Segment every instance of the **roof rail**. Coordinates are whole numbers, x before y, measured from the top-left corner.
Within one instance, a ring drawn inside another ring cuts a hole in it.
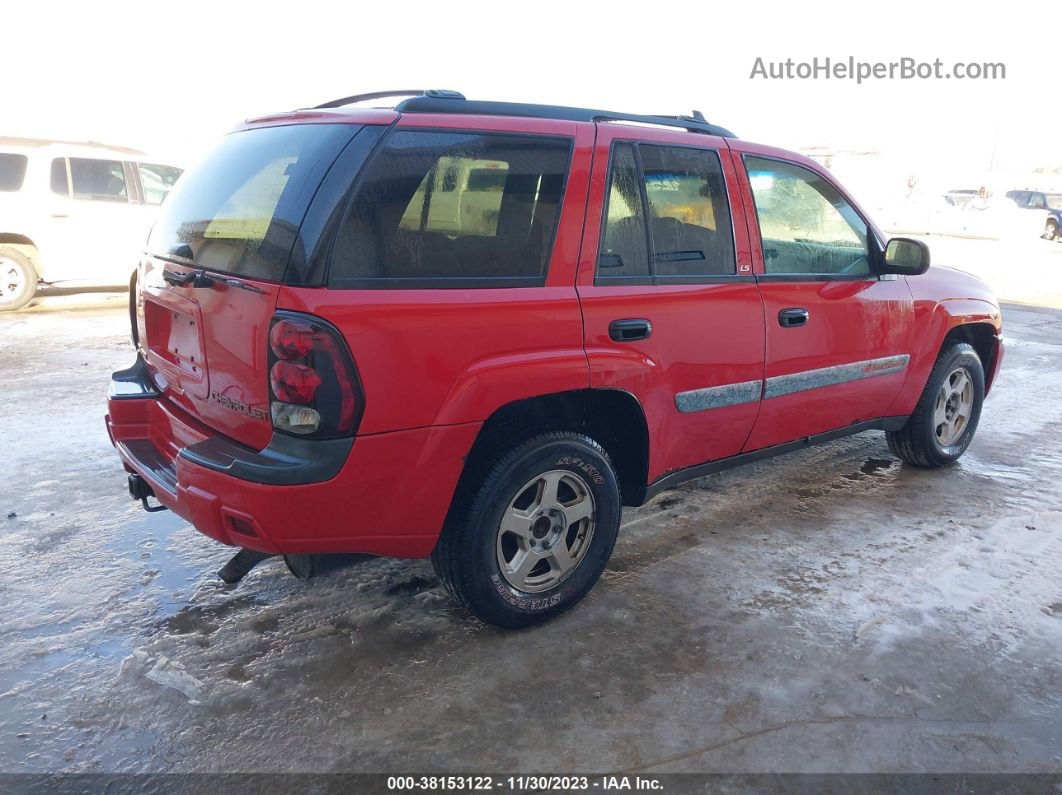
[[[631,114],[591,109],[560,106],[484,101],[469,101],[454,92],[447,92],[445,96],[440,92],[420,92],[396,105],[395,110],[402,113],[442,113],[480,115],[494,115],[580,121],[601,121],[628,122],[677,128],[722,137],[735,138],[735,134],[724,128],[708,123],[699,111],[694,111],[692,116],[678,116]]]
[[[330,101],[313,107],[315,109],[337,108],[342,106],[359,102],[391,97],[422,97],[443,98],[459,100],[465,100],[464,96],[460,92],[444,89],[422,89],[418,90],[402,90],[384,91],[353,95]]]

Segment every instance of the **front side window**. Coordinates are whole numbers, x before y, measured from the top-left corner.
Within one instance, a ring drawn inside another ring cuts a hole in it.
[[[398,130],[392,133],[364,171],[349,212],[339,230],[333,252],[330,281],[334,287],[414,286],[464,286],[471,285],[524,286],[543,283],[558,219],[571,149],[570,139],[482,133]]]
[[[617,143],[613,148],[602,240],[598,261],[597,279],[606,282],[612,279],[649,278],[658,283],[695,282],[706,277],[733,275],[736,271],[732,226],[725,183],[718,155],[709,150],[648,144]]]
[[[871,273],[868,252],[868,227],[838,190],[820,174],[799,165],[770,159],[747,156],[745,161],[756,207],[767,274],[832,275],[866,276]]]
[[[0,153],[0,192],[14,192],[20,190],[24,180],[28,159],[25,155],[5,153]]]
[[[127,187],[122,161],[71,157],[69,161],[74,198],[120,201],[128,201]]]
[[[159,205],[173,187],[183,170],[174,167],[156,164],[138,163],[137,168],[143,191],[145,203],[152,205]]]
[[[1047,206],[1043,195],[1034,193],[1029,195],[1027,206],[1032,208],[1043,209]]]

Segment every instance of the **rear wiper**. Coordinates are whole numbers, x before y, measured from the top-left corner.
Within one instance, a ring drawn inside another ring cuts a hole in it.
[[[173,286],[181,286],[197,288],[211,287],[214,283],[214,279],[206,274],[204,270],[196,270],[183,273],[164,269],[162,275],[165,282]]]

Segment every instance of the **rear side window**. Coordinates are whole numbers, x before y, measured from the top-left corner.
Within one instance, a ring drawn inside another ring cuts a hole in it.
[[[643,144],[618,143],[613,147],[602,242],[598,259],[597,280],[604,283],[613,280],[652,281],[656,283],[695,283],[700,280],[736,274],[736,266],[731,218],[724,178],[717,153],[711,150]]]
[[[123,165],[121,161],[71,157],[69,161],[74,198],[120,201],[128,201],[128,192]]]
[[[0,153],[0,192],[12,192],[20,190],[24,180],[28,159],[25,155],[5,153]]]
[[[570,139],[483,133],[399,130],[391,133],[366,169],[335,242],[329,285],[336,287],[406,287],[529,286],[543,283],[555,232],[571,149]]]
[[[170,166],[156,164],[138,163],[137,168],[143,190],[144,202],[154,206],[160,204],[173,187],[181,173],[181,169]]]
[[[605,228],[598,261],[599,277],[641,277],[648,278],[650,274],[646,226],[641,184],[634,144],[621,143],[614,146],[609,176]]]
[[[66,158],[57,158],[52,160],[51,167],[50,180],[51,190],[55,193],[65,196],[69,196],[69,183]]]
[[[213,270],[277,281],[282,280],[298,229],[321,180],[342,149],[362,127],[345,124],[296,124],[287,126],[265,127],[231,133],[197,168],[183,175],[166,199],[148,241],[149,252]]]

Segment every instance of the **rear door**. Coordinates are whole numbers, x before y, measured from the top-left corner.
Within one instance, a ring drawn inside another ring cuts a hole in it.
[[[584,318],[586,348],[593,387],[620,389],[636,395],[645,412],[650,431],[650,482],[670,471],[739,453],[752,427],[760,404],[764,344],[763,311],[753,275],[745,221],[741,213],[732,213],[730,197],[737,195],[738,184],[722,138],[599,123],[578,287]]]
[[[73,281],[106,286],[122,286],[128,284],[147,233],[139,214],[139,202],[129,165],[118,159],[87,157],[71,157],[53,159],[53,190],[57,191],[49,219],[48,246],[46,250],[48,280],[53,281]]]
[[[363,129],[356,124],[309,124],[270,125],[231,133],[198,168],[184,176],[166,200],[148,243],[148,255],[142,264],[138,310],[141,349],[170,400],[216,431],[259,449],[268,443],[272,430],[269,409],[267,358],[268,332],[281,284],[291,276],[287,268],[310,204],[333,164]],[[335,177],[349,187],[355,173]]]
[[[914,305],[905,279],[873,273],[871,246],[880,246],[875,231],[851,201],[812,161],[796,162],[764,147],[734,142],[734,159],[743,187],[766,323],[766,364],[763,407],[745,449],[754,450],[881,417],[902,385],[910,358]]]

